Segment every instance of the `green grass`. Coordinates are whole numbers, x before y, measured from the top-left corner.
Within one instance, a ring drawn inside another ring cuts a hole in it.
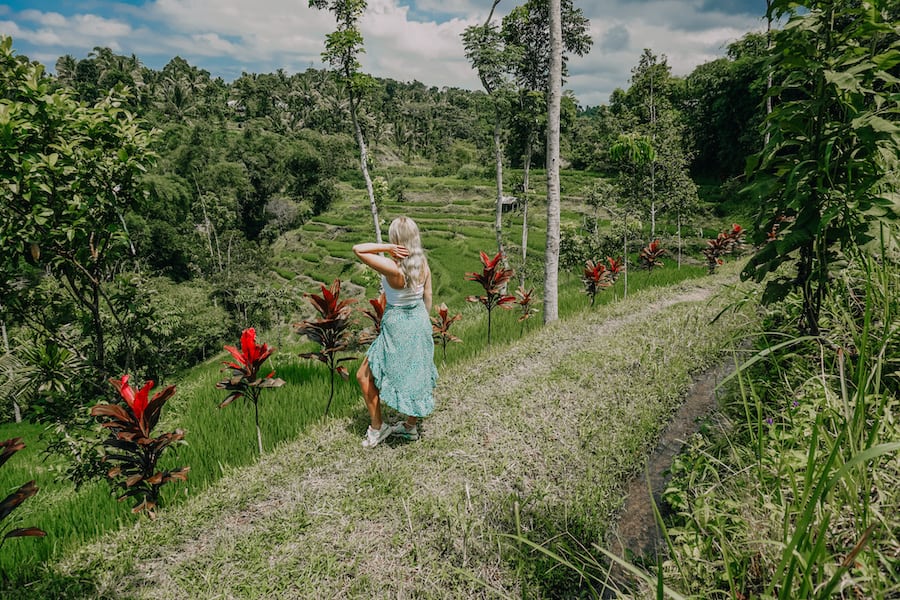
[[[707,326],[724,301],[709,302],[686,286],[629,294],[629,299],[585,309],[582,297],[579,317],[530,332],[514,344],[499,342],[468,357],[458,355],[441,368],[439,410],[423,424],[424,439],[416,444],[392,443],[368,453],[358,447],[365,412],[359,403],[344,417],[325,420],[242,468],[226,467],[221,479],[160,514],[159,521],[123,529],[77,551],[65,553],[30,590],[51,598],[77,585],[84,596],[163,598],[191,595],[329,597],[394,595],[441,598],[484,596],[483,581],[522,598],[577,591],[578,580],[551,569],[551,579],[541,579],[543,564],[506,541],[505,534],[516,531],[516,520],[538,540],[558,539],[565,531],[599,534],[620,501],[622,480],[640,466],[644,454],[690,381],[690,373],[714,360],[722,344],[743,322],[731,316]],[[240,445],[253,449],[252,426]],[[371,552],[373,535],[380,540],[380,552]],[[289,395],[272,393],[272,400],[286,401]],[[473,336],[458,348],[477,346]]]
[[[0,490],[10,490],[33,477],[42,490],[13,514],[25,524],[43,527],[50,535],[43,539],[10,540],[0,555],[0,569],[13,577],[24,577],[36,567],[96,538],[104,532],[135,520],[123,505],[116,504],[105,482],[89,485],[76,492],[50,468],[54,462],[40,462],[40,429],[30,425],[4,425],[2,431],[9,437],[21,435],[29,446],[0,470]],[[421,219],[424,242],[434,274],[434,304],[447,303],[452,313],[462,312],[463,318],[452,331],[465,342],[448,346],[446,364],[452,365],[486,352],[485,312],[480,304],[465,303],[466,295],[481,293],[479,285],[463,280],[466,272],[480,270],[479,249],[492,254],[496,246],[490,185],[483,188],[480,199],[452,197],[440,200],[386,204],[390,211],[407,211]],[[213,384],[221,377],[219,360],[211,360],[177,379],[178,392],[166,407],[159,430],[186,429],[185,444],[162,459],[163,466],[191,466],[188,483],[168,485],[163,495],[164,504],[177,505],[200,494],[228,472],[257,460],[252,408],[238,402],[221,410],[216,408],[222,397]],[[353,243],[371,239],[370,223],[346,203],[339,203],[333,210],[304,225],[298,240],[281,244],[276,272],[289,279],[301,274],[326,284],[339,277],[369,288],[366,295],[374,297],[373,278],[368,277],[349,252]],[[265,447],[269,452],[294,439],[323,417],[327,383],[325,366],[296,358],[300,342],[291,333],[271,332],[275,339],[262,338],[280,348],[270,363],[287,383],[286,387],[263,394],[260,419]],[[516,312],[496,310],[492,328],[493,348],[503,348],[541,327],[539,314],[521,325]],[[643,288],[670,285],[683,279],[703,275],[701,267],[666,268],[649,274],[636,271],[629,276],[630,295]],[[577,276],[562,273],[560,289],[560,315],[565,318],[586,310],[588,302]],[[356,382],[339,382],[331,413],[336,416],[352,414],[361,407]],[[545,215],[536,209],[530,217],[529,256],[538,263],[543,259]],[[504,215],[504,235],[517,244],[521,234],[521,214]],[[621,283],[598,296],[598,306],[621,297]],[[416,183],[423,189],[451,181],[444,177]],[[572,206],[563,213],[571,218],[579,213]],[[526,283],[542,294],[540,281]],[[511,266],[517,267],[520,257],[510,256]],[[348,364],[352,373],[358,363]],[[449,218],[445,208],[454,208]]]

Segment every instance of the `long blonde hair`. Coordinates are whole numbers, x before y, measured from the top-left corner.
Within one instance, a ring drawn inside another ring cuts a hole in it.
[[[391,243],[403,246],[409,251],[409,256],[397,263],[404,276],[406,288],[424,283],[426,277],[427,261],[421,241],[419,230],[415,222],[408,217],[402,216],[392,220],[389,229],[389,239]]]

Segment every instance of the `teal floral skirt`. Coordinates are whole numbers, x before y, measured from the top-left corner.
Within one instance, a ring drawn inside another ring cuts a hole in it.
[[[369,365],[380,393],[380,400],[404,415],[423,417],[430,415],[434,408],[433,392],[438,374],[433,360],[434,348],[431,323],[423,301],[408,307],[387,305],[382,318],[380,333],[367,350]]]

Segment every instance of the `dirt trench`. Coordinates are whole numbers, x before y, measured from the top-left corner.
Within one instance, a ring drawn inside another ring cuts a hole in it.
[[[658,556],[665,552],[665,541],[656,521],[653,506],[654,502],[664,519],[672,512],[663,500],[662,495],[670,479],[669,470],[677,454],[681,452],[687,439],[699,430],[703,419],[717,407],[717,385],[735,370],[733,362],[726,362],[706,370],[696,377],[683,402],[663,433],[656,447],[650,456],[642,473],[631,480],[626,487],[625,503],[616,522],[611,525],[609,548],[613,553],[632,562],[637,558],[649,564],[655,564]],[[633,583],[632,578],[621,568],[614,565],[610,576],[620,587],[627,588]],[[612,598],[616,597],[613,591],[609,591],[605,597]],[[653,503],[649,500],[652,491]]]

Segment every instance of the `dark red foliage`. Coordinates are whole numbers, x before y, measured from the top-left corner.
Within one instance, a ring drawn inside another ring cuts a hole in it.
[[[120,479],[115,485],[124,491],[118,499],[135,498],[132,512],[147,511],[148,515],[154,517],[161,486],[175,480],[186,481],[189,467],[158,471],[155,465],[165,449],[183,439],[184,433],[181,429],[154,437],[152,431],[159,419],[162,407],[175,393],[175,386],[169,385],[147,400],[155,382],[149,380],[137,393],[128,385],[129,375],[124,375],[119,379],[109,379],[125,402],[125,406],[118,404],[96,404],[89,413],[95,417],[107,417],[102,426],[110,430],[110,437],[104,442],[107,452],[104,460],[118,464],[108,472],[108,477]]]
[[[226,367],[232,369],[233,373],[232,377],[216,383],[217,389],[223,389],[230,392],[219,405],[220,409],[241,397],[245,397],[251,400],[255,405],[258,401],[260,389],[280,387],[285,383],[282,379],[274,378],[275,371],[272,371],[262,378],[257,376],[263,364],[276,350],[265,344],[257,344],[255,328],[246,328],[242,333],[240,344],[240,351],[232,346],[225,345],[224,349],[231,353],[237,362],[222,362]]]
[[[613,283],[617,280],[619,276],[625,269],[624,261],[621,257],[614,259],[610,257],[607,257],[607,271],[609,274],[610,278]]]
[[[237,362],[223,362],[225,366],[233,369],[249,380],[255,380],[260,367],[270,355],[274,352],[275,348],[269,348],[267,344],[257,345],[256,340],[256,333],[253,327],[245,329],[242,333],[239,352],[234,346],[225,345],[224,349],[231,353]]]
[[[603,289],[613,284],[612,272],[605,267],[602,263],[588,260],[583,271],[582,281],[585,287],[585,291],[589,295],[591,307],[594,304],[596,295]]]
[[[646,247],[641,250],[639,256],[642,267],[650,271],[654,268],[664,266],[664,264],[660,258],[668,252],[663,248],[661,246],[659,240],[654,240]]]
[[[707,258],[708,273],[713,274],[715,269],[724,262],[722,257],[735,251],[742,243],[745,232],[739,224],[733,224],[731,229],[720,232],[715,239],[707,240],[707,247],[701,251]]]
[[[370,344],[379,335],[381,327],[381,323],[386,306],[386,298],[383,292],[378,296],[380,297],[368,301],[371,306],[371,310],[365,310],[361,311],[373,322],[373,328],[364,330],[360,335],[359,340],[361,344]]]
[[[446,358],[446,347],[448,342],[454,342],[461,343],[462,340],[449,332],[451,325],[462,318],[459,313],[452,317],[449,316],[449,310],[444,302],[438,308],[438,315],[431,318],[433,331],[432,336],[436,345],[440,343],[442,348],[444,361]]]
[[[27,499],[35,495],[38,490],[33,480],[22,485],[0,502],[0,533],[4,534],[0,538],[0,548],[8,538],[19,537],[42,537],[46,535],[44,531],[36,527],[14,528],[4,533],[7,525],[2,522],[20,505]],[[0,442],[0,467],[14,454],[25,447],[20,438],[13,438]]]
[[[520,285],[515,292],[516,296],[516,303],[520,309],[520,315],[517,321],[522,322],[532,317],[538,310],[534,305],[536,301],[534,294],[534,287],[526,291],[524,287]]]
[[[320,316],[316,319],[307,319],[295,325],[295,332],[299,335],[304,335],[320,345],[320,351],[300,354],[301,358],[315,359],[327,364],[331,372],[331,391],[325,410],[327,415],[334,392],[334,374],[337,373],[346,380],[350,378],[346,367],[339,366],[340,362],[353,360],[353,356],[337,358],[338,353],[347,351],[350,343],[349,325],[352,312],[351,305],[357,300],[353,299],[340,300],[341,279],[335,279],[329,288],[321,284],[322,297],[311,293],[306,295]]]
[[[490,343],[491,335],[491,314],[493,309],[498,306],[511,310],[516,300],[515,296],[503,294],[503,290],[514,273],[512,269],[503,268],[499,263],[503,255],[498,252],[493,258],[489,258],[487,254],[481,251],[480,256],[483,267],[482,273],[468,272],[465,276],[465,280],[474,281],[482,285],[485,293],[481,296],[467,296],[467,302],[481,302],[486,308],[488,315],[488,343]]]

